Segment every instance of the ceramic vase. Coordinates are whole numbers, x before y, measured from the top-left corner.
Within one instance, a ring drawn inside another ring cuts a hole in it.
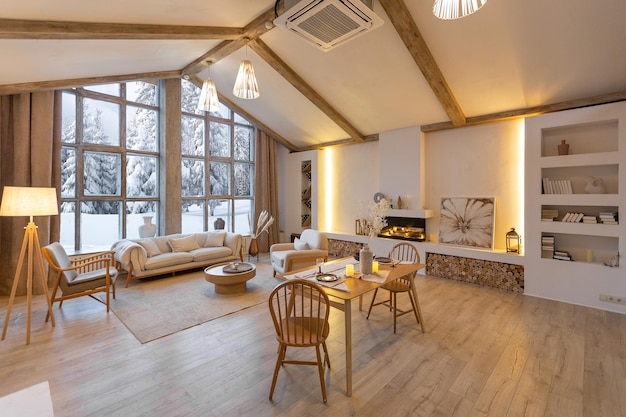
[[[152,220],[153,216],[144,216],[143,219],[144,219],[144,223],[143,224],[139,226],[138,231],[140,237],[142,238],[146,238],[155,236],[156,230],[156,225],[152,223]]]
[[[217,218],[214,222],[214,229],[217,230],[223,230],[225,227],[225,223],[224,219],[220,218]]]
[[[248,252],[250,256],[255,256],[258,254],[259,250],[257,240],[256,238],[252,238],[250,242],[250,244]]]
[[[567,144],[565,140],[561,140],[561,142],[558,146],[557,144],[558,154],[561,155],[568,155],[569,153],[569,144]]]
[[[359,252],[359,256],[360,268],[361,273],[365,275],[372,273],[373,253],[369,246],[366,243]]]

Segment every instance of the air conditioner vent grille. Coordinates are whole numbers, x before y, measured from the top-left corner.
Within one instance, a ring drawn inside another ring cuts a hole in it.
[[[295,33],[311,42],[321,49],[327,51],[383,24],[383,20],[379,17],[364,3],[369,0],[303,0],[286,10],[282,15],[275,19],[274,24],[278,27],[283,28]]]
[[[304,31],[321,40],[322,42],[329,43],[359,28],[359,25],[340,11],[336,6],[330,5],[319,12],[300,22],[297,26]]]

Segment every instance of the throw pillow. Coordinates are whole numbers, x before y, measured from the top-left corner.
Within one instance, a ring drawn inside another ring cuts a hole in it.
[[[142,241],[137,242],[146,250],[148,258],[149,257],[151,257],[156,256],[161,254],[161,252],[155,242],[151,240],[146,240]]]
[[[171,248],[173,252],[188,252],[199,248],[197,241],[196,235],[190,235],[190,236],[179,238],[174,238],[168,239],[168,243]]]
[[[210,232],[207,234],[207,238],[204,247],[222,247],[224,243],[226,235],[226,233],[214,232]]]
[[[295,238],[294,241],[294,246],[295,250],[299,251],[302,250],[308,250],[309,248],[309,246],[307,242],[302,241],[298,238]]]

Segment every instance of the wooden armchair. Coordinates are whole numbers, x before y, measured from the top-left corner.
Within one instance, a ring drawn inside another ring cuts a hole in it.
[[[96,300],[105,304],[109,313],[110,307],[110,293],[112,288],[113,298],[115,298],[115,283],[118,273],[114,265],[114,252],[107,251],[71,260],[60,243],[56,242],[42,248],[43,255],[50,266],[57,274],[51,298],[51,304],[58,300],[60,308],[64,300],[87,295]],[[99,292],[106,292],[106,303],[92,295]],[[60,287],[62,295],[57,297],[57,292]]]

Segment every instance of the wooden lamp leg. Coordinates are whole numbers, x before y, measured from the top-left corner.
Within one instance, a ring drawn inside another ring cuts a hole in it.
[[[30,344],[31,313],[32,299],[32,286],[33,246],[36,246],[38,250],[37,255],[48,305],[48,310],[51,317],[52,326],[55,326],[47,285],[44,274],[43,262],[41,256],[36,225],[31,220],[25,228],[25,233],[19,257],[8,306],[1,340],[5,339],[11,312],[14,301],[21,270],[23,266],[24,257],[28,247],[27,283],[27,312],[26,345]]]

